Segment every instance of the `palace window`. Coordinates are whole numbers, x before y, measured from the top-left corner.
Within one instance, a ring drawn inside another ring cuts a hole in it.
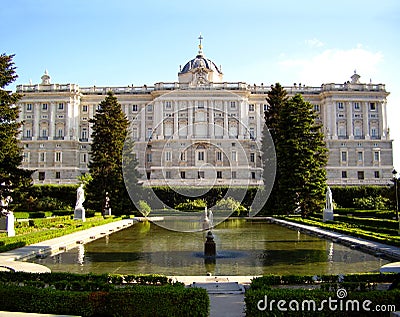
[[[236,109],[236,102],[235,101],[231,101],[230,104],[230,108],[232,109]]]
[[[370,108],[371,111],[375,111],[376,109],[376,103],[372,102],[369,104]]]
[[[347,171],[342,171],[341,174],[342,178],[347,178]]]
[[[147,153],[146,158],[148,163],[151,163],[152,161],[152,154],[151,153]]]
[[[180,174],[181,179],[185,179],[186,178],[186,174],[185,171],[181,171]]]
[[[216,161],[217,161],[221,162],[222,160],[222,152],[221,151],[217,151],[216,154]]]
[[[363,152],[357,152],[357,158],[358,162],[362,162],[363,160]]]
[[[249,111],[252,112],[255,110],[255,105],[253,104],[249,104]]]
[[[255,153],[250,153],[250,162],[255,162]]]
[[[236,151],[232,151],[231,154],[231,160],[235,162],[237,161],[237,152]]]
[[[83,105],[82,108],[82,112],[88,112],[88,106],[87,105]]]
[[[222,179],[222,171],[217,171],[217,179]]]
[[[173,154],[169,151],[165,152],[165,160],[167,161],[171,161],[172,155]]]
[[[198,101],[198,107],[199,109],[203,109],[204,107],[204,101]]]
[[[43,103],[42,106],[42,110],[48,110],[48,104],[47,103]]]
[[[133,112],[137,112],[138,110],[138,105],[137,104],[133,104],[132,106],[132,110]]]
[[[231,176],[232,179],[236,179],[237,177],[237,172],[236,171],[232,171]]]
[[[171,171],[166,171],[165,175],[167,179],[171,179]]]
[[[38,176],[39,181],[44,181],[45,179],[45,172],[40,172],[39,171]]]
[[[60,172],[56,172],[55,174],[55,178],[57,179],[61,179],[61,173]]]
[[[180,154],[180,160],[182,161],[186,161],[186,152],[184,151],[183,150]]]
[[[28,103],[27,105],[26,103],[26,109],[27,111],[31,111],[32,109],[32,104]]]
[[[380,178],[380,175],[379,171],[374,171],[374,177],[376,178]]]
[[[346,162],[347,160],[347,152],[346,151],[342,151],[341,154],[341,160],[342,162]]]
[[[344,108],[344,103],[342,102],[337,102],[337,107],[339,110],[343,110]]]
[[[58,106],[58,110],[63,110],[64,108],[64,103],[59,103]]]
[[[55,162],[61,162],[62,153],[60,152],[56,152],[55,155]]]
[[[204,179],[205,178],[205,174],[204,171],[199,171],[198,174],[198,179]]]
[[[198,154],[198,161],[204,161],[205,154],[204,151],[199,151]]]
[[[255,172],[251,172],[251,179],[256,179],[256,173]]]
[[[358,102],[354,102],[353,105],[355,110],[360,110],[360,103]]]
[[[165,109],[172,109],[172,105],[171,101],[166,101],[165,104]]]
[[[41,162],[45,162],[46,160],[45,161],[46,157],[46,153],[45,152],[41,152],[39,155],[39,161]]]
[[[358,171],[357,174],[357,176],[359,180],[363,180],[364,178],[364,171]]]
[[[374,154],[374,161],[380,161],[380,152],[379,151],[375,151]]]

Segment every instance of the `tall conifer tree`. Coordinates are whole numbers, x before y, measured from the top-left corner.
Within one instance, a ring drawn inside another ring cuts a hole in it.
[[[311,212],[317,212],[322,210],[325,198],[327,150],[320,124],[316,124],[316,114],[313,109],[313,105],[303,99],[300,94],[288,99],[286,93],[280,85],[276,84],[268,94],[269,107],[265,115],[265,120],[274,141],[277,159],[277,172],[274,187],[269,200],[266,205],[267,212],[272,213],[286,214],[299,210],[304,218]]]
[[[5,87],[15,81],[17,77],[13,60],[14,55],[8,55],[2,54],[0,57],[0,198],[2,199],[8,196],[13,196],[12,192],[16,189],[30,185],[32,181],[30,177],[32,171],[25,170],[20,168],[22,160],[22,151],[17,137],[20,132],[20,128],[22,123],[18,121],[20,109],[16,104],[22,95],[5,90]]]
[[[87,195],[89,203],[97,209],[102,210],[106,193],[108,193],[113,214],[121,214],[134,209],[133,205],[125,187],[122,170],[123,159],[124,143],[129,131],[129,122],[122,110],[122,108],[117,99],[110,91],[106,98],[100,104],[99,110],[89,122],[93,124],[93,129],[91,149],[91,160],[89,164],[89,169],[92,179],[87,186]],[[135,169],[136,167],[136,160],[130,160],[129,164]],[[133,174],[133,178],[137,174]]]

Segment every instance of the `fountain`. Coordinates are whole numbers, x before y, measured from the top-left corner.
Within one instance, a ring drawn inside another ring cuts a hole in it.
[[[211,230],[207,232],[206,241],[204,245],[204,256],[207,257],[215,257],[216,255],[216,243],[215,245],[214,237]]]

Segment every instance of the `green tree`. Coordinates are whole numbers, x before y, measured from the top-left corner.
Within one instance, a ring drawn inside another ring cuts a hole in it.
[[[122,108],[117,99],[110,91],[106,98],[100,104],[99,110],[89,122],[93,124],[92,129],[93,129],[91,149],[91,160],[89,164],[89,169],[92,179],[87,185],[87,192],[88,204],[96,209],[103,210],[106,192],[107,192],[110,199],[110,205],[114,214],[120,214],[128,212],[135,209],[130,199],[124,183],[122,168],[123,161],[124,143],[129,131],[129,122],[122,110]],[[137,160],[133,159],[128,163],[135,169]],[[132,152],[130,148],[125,150]],[[134,146],[132,141],[130,147]]]
[[[30,185],[32,180],[30,177],[33,171],[26,170],[19,167],[22,161],[22,151],[17,137],[20,132],[20,128],[22,123],[18,121],[20,109],[17,105],[17,101],[21,98],[20,94],[15,93],[5,90],[5,87],[15,81],[18,76],[15,72],[15,67],[13,61],[14,55],[8,55],[2,54],[0,57],[0,198],[2,199],[9,196],[13,196],[12,192],[17,189],[21,190],[25,187]]]
[[[266,127],[263,131],[262,146],[262,156],[264,169],[263,170],[263,178],[265,185],[269,182],[274,181],[273,187],[268,200],[264,208],[264,213],[276,213],[279,208],[279,201],[280,197],[279,192],[279,181],[281,178],[281,169],[280,160],[285,154],[282,150],[282,148],[275,146],[280,143],[280,138],[283,137],[279,124],[280,122],[280,114],[288,99],[286,90],[278,83],[272,85],[267,97],[268,107],[264,114]],[[270,174],[270,170],[272,162],[270,162],[270,155],[273,145],[275,148],[276,158],[276,171],[275,180],[271,180]],[[272,137],[273,144],[270,143],[270,137]]]
[[[268,96],[269,107],[264,118],[274,141],[277,160],[277,172],[273,191],[266,206],[269,212],[284,214],[300,210],[304,218],[311,212],[317,212],[322,210],[325,201],[327,150],[321,126],[316,123],[316,114],[311,103],[305,101],[300,94],[288,99],[286,93],[280,85],[276,84],[271,90]]]

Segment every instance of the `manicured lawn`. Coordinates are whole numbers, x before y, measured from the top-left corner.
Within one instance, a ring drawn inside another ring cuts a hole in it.
[[[377,211],[375,216],[372,211],[348,210],[344,213],[339,211],[339,215],[335,216],[334,221],[322,222],[320,215],[311,216],[307,219],[303,219],[299,216],[289,216],[277,217],[287,220],[314,226],[334,231],[383,243],[396,246],[400,246],[400,236],[398,233],[398,222],[390,218],[386,219]],[[387,211],[385,215],[389,215]],[[335,215],[338,212],[334,211]]]
[[[16,224],[16,237],[7,237],[7,233],[0,233],[0,252],[3,252],[28,245],[41,242],[50,239],[55,238],[78,231],[87,229],[115,221],[120,220],[121,217],[116,218],[112,217],[104,219],[102,216],[96,216],[91,218],[87,218],[85,222],[71,219],[71,216],[59,216],[61,217],[56,217],[41,219],[35,219]]]

